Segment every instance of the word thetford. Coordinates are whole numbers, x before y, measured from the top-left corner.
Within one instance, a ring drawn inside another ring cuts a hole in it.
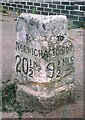
[[[48,105],[53,96],[55,100],[59,93],[65,92],[66,95],[66,91],[71,91],[71,88],[73,91],[74,85],[74,53],[74,48],[72,43],[69,39],[68,41],[67,32],[67,20],[66,16],[60,15],[54,15],[50,16],[38,15],[22,13],[19,17],[17,21],[17,25],[16,29],[17,33],[16,47],[15,64],[15,72],[18,89],[17,90],[17,95],[19,95],[19,92],[22,91],[28,96],[31,95],[38,98],[41,104],[43,104],[42,99],[46,102],[47,99],[48,103]],[[18,100],[20,100],[19,98],[18,96]]]

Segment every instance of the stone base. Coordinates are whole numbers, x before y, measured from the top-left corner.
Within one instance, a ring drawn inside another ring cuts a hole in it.
[[[31,112],[33,111],[44,112],[48,112],[57,107],[60,105],[64,104],[68,102],[74,102],[75,100],[75,88],[74,90],[75,86],[73,82],[72,84],[69,84],[71,85],[61,87],[55,90],[55,92],[52,91],[52,92],[48,93],[49,92],[43,92],[42,94],[41,90],[39,93],[39,91],[35,91],[35,90],[27,86],[21,85],[18,84],[17,86],[17,90],[16,97],[17,95],[17,100],[20,104],[24,110],[27,110]],[[51,93],[53,92],[54,93],[53,94]]]

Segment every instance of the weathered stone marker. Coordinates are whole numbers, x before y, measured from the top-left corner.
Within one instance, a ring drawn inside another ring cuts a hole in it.
[[[59,15],[47,16],[30,14],[26,14],[24,13],[19,16],[17,23],[17,30],[16,51],[16,62],[15,66],[17,89],[17,100],[20,101],[22,106],[25,107],[29,107],[29,96],[36,98],[41,105],[45,108],[49,108],[62,103],[62,101],[65,102],[73,97],[74,83],[74,75],[73,77],[74,71],[74,58],[73,53],[74,51],[72,42],[68,40],[67,35],[67,19],[65,16]]]

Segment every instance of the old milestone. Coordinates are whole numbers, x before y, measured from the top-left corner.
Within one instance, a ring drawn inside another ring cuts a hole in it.
[[[17,30],[16,48],[15,63],[15,79],[17,86],[17,91],[16,96],[17,94],[17,99],[21,104],[24,107],[29,107],[29,102],[30,96],[31,96],[36,99],[43,108],[47,108],[48,110],[63,102],[64,103],[70,100],[73,100],[74,90],[75,86],[74,75],[74,68],[75,70],[74,63],[74,48],[72,42],[68,39],[67,35],[68,33],[67,28],[67,24],[68,22],[66,16],[60,15],[54,15],[50,16],[38,15],[23,13],[19,16],[19,17],[17,21],[16,32]]]

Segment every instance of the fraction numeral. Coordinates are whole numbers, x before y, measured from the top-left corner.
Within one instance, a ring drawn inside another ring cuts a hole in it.
[[[29,77],[33,77],[33,68],[32,67],[28,67],[28,59],[26,58],[21,58],[18,54],[16,57],[17,64],[16,65],[16,72],[19,73],[17,72],[22,73],[26,74],[25,75],[29,74]]]

